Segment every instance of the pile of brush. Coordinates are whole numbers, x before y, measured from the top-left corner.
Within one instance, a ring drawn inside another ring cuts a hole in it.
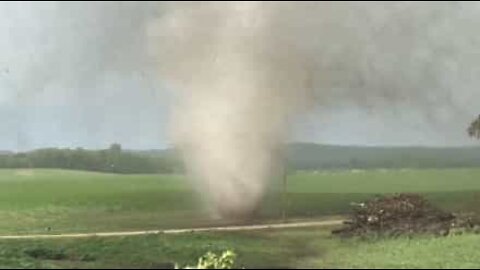
[[[453,213],[443,211],[435,207],[420,195],[412,194],[396,194],[398,195],[378,197],[365,202],[353,205],[353,212],[350,220],[346,221],[343,228],[333,231],[333,233],[342,236],[348,236],[383,235],[389,236],[408,235],[425,233],[439,235],[448,235],[453,229],[466,228],[466,229],[476,227],[475,222],[471,218],[461,219],[457,218]]]

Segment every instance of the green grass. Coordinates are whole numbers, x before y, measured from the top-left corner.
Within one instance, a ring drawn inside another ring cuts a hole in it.
[[[192,265],[198,257],[209,251],[220,252],[229,249],[233,250],[238,254],[237,267],[256,268],[292,268],[296,267],[315,268],[477,268],[480,263],[480,235],[469,234],[444,238],[422,237],[411,239],[389,239],[373,241],[349,240],[341,240],[330,235],[329,230],[325,229],[298,229],[227,233],[207,233],[176,235],[158,235],[110,238],[72,239],[25,241],[12,240],[0,242],[0,268],[159,268],[170,263],[177,263],[181,265]]]
[[[321,256],[304,263],[308,266],[314,266],[320,268],[338,268],[343,269],[347,268],[378,269],[457,269],[477,269],[480,265],[480,235],[467,234],[458,236],[452,236],[441,238],[423,236],[423,237],[395,239],[387,239],[376,241],[366,242],[350,240],[341,242],[331,246],[328,255]]]
[[[443,208],[453,211],[464,211],[480,213],[480,169],[444,169],[440,170],[391,170],[326,172],[320,173],[300,173],[292,175],[288,180],[289,199],[290,203],[289,214],[296,216],[311,216],[329,214],[339,214],[348,212],[350,202],[364,200],[379,194],[406,192],[423,194],[434,203]]]
[[[167,263],[193,264],[196,258],[208,251],[235,250],[238,254],[238,265],[250,268],[285,267],[348,268],[443,268],[454,267],[471,268],[480,266],[480,235],[464,235],[444,238],[422,237],[411,239],[387,239],[374,241],[342,240],[332,237],[327,229],[274,230],[258,232],[210,233],[175,235],[156,235],[132,237],[76,239],[0,241],[0,268],[160,268]],[[200,200],[183,176],[167,175],[119,175],[72,171],[50,170],[0,170],[0,234],[50,233],[134,230],[199,226],[211,224],[202,210]],[[326,215],[342,214],[348,211],[350,202],[365,199],[377,194],[401,192],[422,192],[438,205],[451,210],[479,212],[480,204],[480,169],[457,169],[453,170],[424,170],[297,173],[288,178],[288,217],[293,218],[319,217]],[[276,191],[279,186],[272,186],[263,206],[263,218],[279,218],[281,211],[281,197]],[[52,232],[44,231],[51,226]]]
[[[0,175],[0,233],[10,232],[21,233],[42,232],[45,228],[50,227],[55,231],[120,230],[166,227],[188,224],[193,219],[200,220],[195,195],[182,177],[170,175],[118,175],[72,171],[50,170],[1,170]]]
[[[294,174],[289,180],[289,190],[293,192],[312,193],[317,193],[321,192],[326,193],[344,194],[359,193],[381,193],[404,192],[453,192],[473,190],[480,190],[480,169],[443,169],[441,170],[385,170],[363,171],[356,170],[352,171],[339,171],[321,172],[316,174],[307,172]],[[317,180],[328,180],[329,181],[319,181]]]
[[[54,170],[0,170],[0,234],[46,233],[46,228],[51,227],[52,233],[154,229],[210,225],[215,222],[208,220],[202,208],[201,201],[183,176],[171,175],[120,175],[86,172]],[[350,202],[362,200],[377,194],[399,192],[417,192],[424,193],[434,202],[446,209],[479,212],[480,198],[480,169],[457,169],[453,170],[421,170],[387,171],[300,173],[291,175],[288,180],[288,218],[305,218],[348,213]],[[263,206],[261,217],[268,219],[275,219],[281,216],[282,201],[276,188],[271,188]]]
[[[0,250],[4,250],[5,256],[14,262],[4,262],[4,266],[15,267],[19,261],[37,268],[58,267],[62,265],[78,268],[116,268],[120,267],[131,268],[154,268],[167,263],[178,263],[182,265],[193,265],[196,259],[208,251],[220,252],[227,249],[233,249],[238,255],[238,265],[249,267],[280,267],[289,266],[295,259],[297,255],[293,250],[303,250],[303,243],[292,235],[286,235],[280,236],[276,234],[262,233],[203,233],[201,234],[189,234],[173,236],[169,235],[130,237],[95,239],[40,241],[8,241],[0,244]],[[29,257],[24,251],[33,247],[55,252],[61,250],[66,254],[66,259],[59,261],[54,261]],[[87,256],[95,260],[86,263],[80,259]],[[0,268],[2,261],[0,255]]]

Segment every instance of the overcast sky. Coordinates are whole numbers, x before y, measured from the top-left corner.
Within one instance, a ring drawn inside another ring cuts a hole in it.
[[[0,150],[23,150],[45,147],[79,147],[96,148],[105,147],[114,142],[121,143],[126,148],[142,149],[167,147],[170,143],[168,132],[169,108],[172,104],[174,89],[167,89],[148,52],[152,49],[145,39],[146,21],[161,14],[161,8],[155,4],[115,3],[80,3],[70,4],[48,3],[2,3],[0,10]],[[435,145],[439,146],[468,145],[477,143],[468,138],[465,131],[468,124],[480,111],[480,90],[473,79],[469,84],[452,90],[452,95],[458,95],[453,104],[437,107],[433,110],[425,110],[404,105],[392,105],[375,107],[369,110],[355,104],[331,104],[327,107],[318,107],[314,112],[293,118],[292,140],[345,145]],[[480,55],[478,43],[473,54]],[[472,78],[476,77],[480,74],[471,74]]]

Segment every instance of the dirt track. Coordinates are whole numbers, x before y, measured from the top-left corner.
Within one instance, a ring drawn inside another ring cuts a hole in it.
[[[292,228],[311,227],[317,227],[338,225],[342,224],[342,220],[332,220],[328,221],[303,222],[291,223],[283,223],[271,224],[255,225],[235,226],[215,227],[199,228],[181,229],[159,230],[140,231],[122,232],[89,233],[66,234],[50,235],[46,234],[44,235],[12,235],[0,236],[0,240],[15,239],[44,239],[67,238],[78,238],[101,237],[135,236],[139,235],[162,234],[174,234],[193,233],[204,232],[227,231],[242,231],[255,230],[278,229]]]

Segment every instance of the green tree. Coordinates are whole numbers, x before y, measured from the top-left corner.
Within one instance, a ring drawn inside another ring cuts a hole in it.
[[[121,153],[122,149],[122,146],[120,144],[116,143],[112,144],[111,144],[109,148],[109,151],[112,153],[118,154]]]
[[[469,135],[470,136],[477,139],[480,139],[480,114],[470,125],[467,130],[467,131]]]

